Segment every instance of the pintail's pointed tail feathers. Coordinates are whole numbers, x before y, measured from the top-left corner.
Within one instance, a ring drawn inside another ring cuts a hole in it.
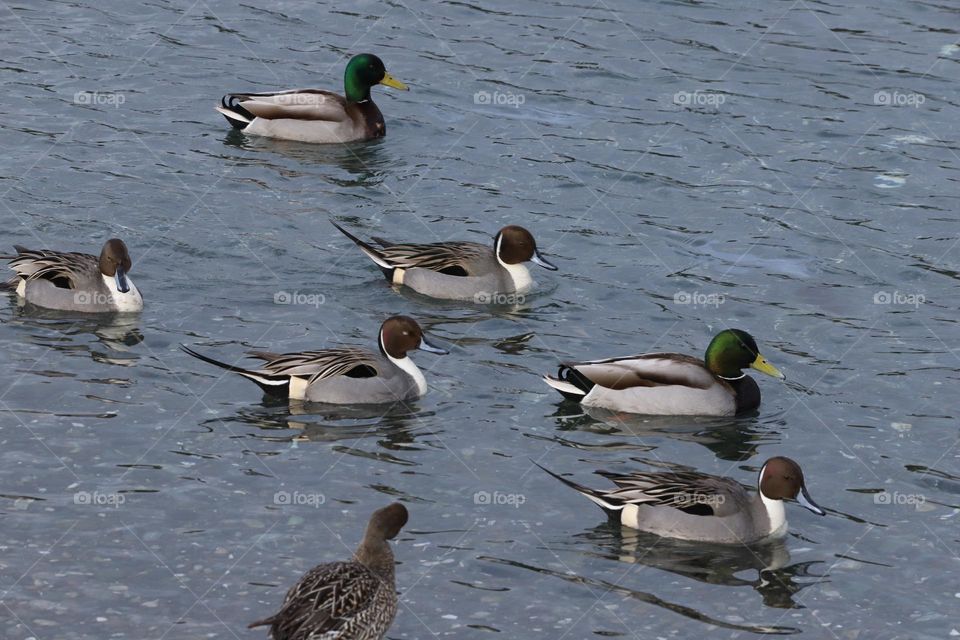
[[[389,262],[382,252],[368,243],[355,236],[339,225],[335,222],[330,222],[343,234],[358,246],[362,252],[366,255],[380,268],[387,280],[392,281],[394,272],[396,267]],[[380,241],[381,245],[384,242]]]
[[[535,462],[531,461],[535,465],[548,474],[592,501],[609,514],[621,511],[625,505],[611,502],[603,492],[586,487],[559,475],[542,466]]]
[[[243,368],[220,361],[200,353],[184,345],[179,346],[187,354],[207,363],[228,371],[234,372],[254,382],[268,395],[279,397],[288,397],[290,376],[270,375],[259,371]]]

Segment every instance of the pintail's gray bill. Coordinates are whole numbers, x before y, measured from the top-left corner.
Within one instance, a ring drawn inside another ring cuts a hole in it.
[[[800,492],[797,496],[797,500],[799,504],[816,514],[821,516],[825,515],[825,511],[813,502],[805,486],[802,487]]]
[[[540,251],[535,251],[531,259],[532,262],[544,268],[549,270],[554,271],[558,270],[558,267],[552,264],[543,257],[539,252]]]
[[[129,292],[129,287],[126,276],[125,272],[122,266],[118,265],[116,269],[115,278],[118,291],[122,293],[126,293]]]
[[[421,350],[440,355],[444,355],[449,353],[448,350],[439,347],[435,345],[430,343],[424,336],[421,336],[421,340],[419,348]]]

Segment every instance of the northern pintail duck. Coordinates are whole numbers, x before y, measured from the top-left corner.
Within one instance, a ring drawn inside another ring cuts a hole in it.
[[[424,295],[443,299],[472,300],[482,303],[496,302],[497,295],[525,291],[532,286],[533,281],[524,263],[530,261],[549,270],[558,270],[539,253],[533,235],[523,227],[512,225],[504,227],[494,237],[492,246],[473,242],[442,242],[426,244],[396,244],[375,237],[379,249],[361,240],[335,223],[334,226],[350,239],[381,269],[388,281],[397,285],[404,285]]]
[[[365,535],[350,561],[321,564],[308,571],[288,592],[280,610],[272,616],[250,624],[248,628],[269,625],[271,637],[276,640],[378,640],[386,633],[396,614],[398,602],[395,587],[394,556],[388,541],[396,537],[409,518],[407,510],[401,503],[394,503],[374,512],[369,521]]]
[[[707,348],[704,360],[677,353],[652,353],[593,361],[561,363],[556,377],[544,376],[545,382],[567,398],[587,406],[647,415],[693,415],[730,416],[757,408],[761,399],[758,384],[742,370],[748,367],[773,377],[783,379],[783,375],[760,354],[754,338],[743,330],[729,329],[717,333]]]
[[[407,86],[387,73],[383,61],[374,54],[355,55],[348,63],[344,75],[345,97],[322,89],[299,89],[260,93],[230,93],[222,98],[221,105],[216,108],[233,127],[253,135],[312,143],[341,143],[367,140],[384,136],[386,131],[383,115],[370,96],[370,87],[379,84],[407,91]]]
[[[408,352],[417,349],[444,355],[448,351],[429,344],[416,320],[406,316],[393,316],[382,324],[379,334],[379,353],[356,347],[345,347],[290,353],[250,352],[248,356],[265,362],[260,368],[244,368],[222,362],[199,353],[188,347],[180,345],[186,353],[211,364],[236,373],[255,382],[268,395],[287,399],[334,404],[379,404],[418,398],[426,393],[427,385],[423,374],[409,356]]]
[[[544,468],[540,468],[600,506],[610,518],[628,527],[666,537],[717,543],[750,543],[768,536],[786,534],[787,524],[783,500],[796,499],[800,505],[819,515],[826,513],[809,498],[800,466],[791,459],[779,456],[768,459],[760,470],[757,494],[752,496],[734,479],[692,472],[651,472],[615,473],[603,471],[595,472],[615,483],[616,489],[596,490],[580,485]]]
[[[3,256],[17,275],[6,284],[27,302],[37,306],[56,310],[101,313],[137,312],[143,309],[142,295],[127,275],[133,264],[123,240],[113,238],[105,242],[99,257],[91,254],[45,250],[32,250],[16,245],[17,256]]]

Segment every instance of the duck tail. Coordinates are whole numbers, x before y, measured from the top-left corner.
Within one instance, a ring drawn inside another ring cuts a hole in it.
[[[612,516],[622,510],[624,505],[611,503],[602,492],[587,487],[567,479],[551,471],[531,460],[532,463],[548,474],[579,493],[601,507],[608,515]]]
[[[397,268],[389,263],[387,259],[381,251],[353,235],[335,222],[330,222],[343,234],[357,245],[365,255],[367,255],[380,269],[388,281],[393,282],[395,272]]]
[[[272,616],[267,618],[257,621],[251,623],[247,625],[247,629],[252,629],[257,627],[264,626],[272,625],[275,621],[276,616]]]
[[[591,380],[577,370],[573,365],[561,364],[556,377],[547,375],[543,376],[543,380],[550,386],[563,395],[566,399],[579,402],[592,390],[595,385]]]
[[[239,94],[226,94],[221,100],[221,104],[215,108],[218,112],[222,114],[235,129],[242,130],[256,117],[240,104],[242,96]]]
[[[289,398],[289,376],[275,376],[252,370],[246,369],[217,360],[202,354],[182,344],[179,347],[186,353],[198,359],[228,371],[234,372],[254,382],[267,394],[273,397]]]

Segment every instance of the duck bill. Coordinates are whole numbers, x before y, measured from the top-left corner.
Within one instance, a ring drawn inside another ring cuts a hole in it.
[[[768,362],[762,355],[758,354],[755,360],[750,365],[750,367],[762,373],[781,380],[785,378],[784,374],[780,372],[777,368]]]
[[[408,86],[395,78],[388,73],[385,73],[384,78],[378,83],[389,87],[404,91],[409,90]]]
[[[557,271],[559,268],[548,261],[537,251],[535,251],[530,261],[540,266],[551,271]]]
[[[820,507],[814,503],[805,486],[801,486],[801,490],[796,497],[797,502],[802,506],[814,513],[821,516],[825,515],[825,511]]]
[[[421,336],[421,339],[419,349],[421,350],[440,355],[444,355],[449,353],[447,350],[430,343],[425,336]]]
[[[115,276],[116,285],[119,292],[124,293],[130,292],[129,286],[125,271],[124,271],[123,267],[118,265],[116,269]]]

